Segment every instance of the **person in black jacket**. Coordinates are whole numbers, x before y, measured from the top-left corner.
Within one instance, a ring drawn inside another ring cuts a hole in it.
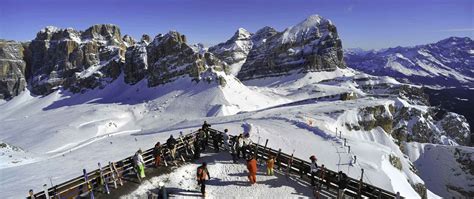
[[[161,161],[162,148],[160,142],[157,142],[153,150],[153,155],[155,158],[155,166],[157,169],[160,165]]]
[[[170,138],[167,140],[167,144],[168,148],[170,151],[172,159],[175,160],[176,152],[176,146],[177,142],[175,138],[174,139],[173,135],[170,135]]]
[[[348,178],[346,174],[341,171],[340,170],[337,177],[338,193],[338,199],[340,199],[344,198],[344,192],[347,186],[348,180]]]
[[[218,153],[219,151],[219,146],[221,142],[221,134],[219,133],[214,133],[213,138],[213,144],[215,152]]]
[[[201,140],[199,134],[196,134],[195,139],[193,144],[194,146],[194,159],[198,159],[200,158],[201,148]]]
[[[204,122],[201,129],[202,129],[202,130],[204,134],[204,140],[203,144],[206,146],[208,146],[209,136],[209,128],[212,126],[206,122],[208,121],[204,121]]]

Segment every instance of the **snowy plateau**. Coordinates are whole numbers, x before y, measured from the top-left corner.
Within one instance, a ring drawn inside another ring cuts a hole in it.
[[[332,22],[314,14],[302,22],[281,32],[267,26],[254,33],[239,28],[233,37],[224,43],[208,48],[198,45],[187,45],[185,36],[173,31],[153,38],[144,35],[140,43],[124,36],[112,25],[94,26],[84,32],[50,27],[42,30],[31,44],[18,45],[3,41],[0,60],[4,67],[17,63],[19,68],[30,68],[31,73],[11,72],[9,77],[17,75],[21,80],[13,85],[26,85],[18,92],[8,86],[15,78],[1,84],[5,99],[0,100],[0,194],[2,198],[24,198],[29,189],[42,190],[42,184],[57,184],[82,175],[82,169],[95,170],[99,161],[103,165],[132,155],[139,149],[152,148],[157,141],[164,142],[171,135],[179,136],[179,132],[189,133],[198,129],[205,120],[218,130],[229,129],[230,134],[235,135],[247,131],[254,142],[269,140],[268,146],[307,160],[312,155],[316,156],[319,163],[334,171],[342,171],[359,180],[361,168],[365,170],[364,181],[408,198],[472,198],[474,194],[474,148],[468,146],[471,134],[469,124],[463,116],[452,112],[441,113],[440,109],[430,105],[419,86],[403,83],[389,76],[374,76],[345,66],[340,39]],[[296,181],[289,181],[281,176],[265,176],[259,172],[256,186],[238,186],[247,183],[244,164],[231,164],[229,156],[222,153],[214,156],[205,153],[204,160],[209,162],[209,169],[215,181],[211,180],[208,186],[210,198],[313,198],[311,188]],[[169,188],[195,189],[194,172],[199,162],[185,165],[168,174],[152,178],[122,198],[139,198],[160,181],[166,181]],[[22,53],[14,53],[20,48],[29,49],[31,56],[45,41],[52,52],[60,52],[63,42],[67,47],[58,59],[50,55],[57,67],[38,67],[50,64],[34,55],[31,62],[23,63]],[[427,76],[448,72],[451,77],[462,82],[472,82],[473,78],[450,69],[442,69],[430,72],[403,70],[404,74]],[[351,147],[350,153],[343,144],[343,137]],[[184,198],[197,196],[184,194],[176,197]],[[64,56],[73,61],[62,63]],[[402,68],[393,63],[390,68]],[[78,50],[87,56],[79,57]],[[351,164],[355,155],[358,162]],[[342,132],[342,139],[335,134]],[[397,59],[404,60],[400,54]]]

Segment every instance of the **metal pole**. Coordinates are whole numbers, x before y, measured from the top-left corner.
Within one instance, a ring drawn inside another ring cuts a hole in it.
[[[352,147],[348,146],[348,153],[350,153],[351,148]]]

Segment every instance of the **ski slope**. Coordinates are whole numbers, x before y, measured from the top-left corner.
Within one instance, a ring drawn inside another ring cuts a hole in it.
[[[9,101],[0,104],[0,141],[22,149],[11,156],[6,156],[8,148],[1,148],[0,177],[0,195],[4,198],[15,198],[24,197],[29,189],[40,190],[43,184],[56,184],[81,175],[84,168],[88,170],[97,169],[97,162],[104,164],[132,155],[138,148],[149,149],[158,141],[163,142],[172,134],[176,136],[182,131],[188,133],[199,128],[203,121],[207,120],[214,128],[221,129],[228,128],[232,134],[238,134],[245,130],[249,131],[254,142],[269,140],[269,146],[287,152],[295,151],[295,156],[304,159],[315,153],[320,163],[333,170],[342,170],[352,177],[359,178],[361,168],[365,169],[365,181],[393,192],[399,191],[406,198],[420,198],[409,183],[423,183],[423,180],[410,170],[410,162],[401,152],[390,137],[380,127],[367,131],[350,131],[341,125],[347,123],[357,123],[360,118],[359,109],[369,106],[382,106],[395,105],[396,101],[389,98],[379,99],[366,96],[352,80],[357,74],[349,69],[339,69],[331,72],[296,74],[280,78],[270,78],[242,83],[232,76],[224,76],[227,85],[223,86],[203,81],[196,83],[187,78],[182,78],[168,84],[152,88],[146,87],[146,82],[142,81],[132,86],[124,84],[121,78],[104,88],[89,91],[83,94],[74,94],[64,91],[58,91],[44,97],[33,96],[27,91]],[[320,100],[316,98],[344,93],[350,91],[357,93],[362,97],[356,100],[342,101],[335,99]],[[285,185],[271,189],[278,193],[300,192],[305,195],[296,184],[292,187]],[[390,155],[400,157],[403,169],[399,170],[392,166],[388,160]],[[343,136],[351,147],[351,154],[343,145],[343,141],[335,135],[336,129],[342,130]],[[262,195],[271,185],[257,185],[256,190],[262,188]],[[348,165],[356,154],[358,162],[352,166]],[[226,175],[217,168],[218,177]],[[233,172],[240,172],[242,168],[236,167]],[[229,192],[227,196],[233,196],[238,193]],[[436,195],[429,193],[429,198],[436,198]],[[178,170],[178,174],[191,168],[184,167],[184,171]],[[380,81],[394,81],[381,78]]]

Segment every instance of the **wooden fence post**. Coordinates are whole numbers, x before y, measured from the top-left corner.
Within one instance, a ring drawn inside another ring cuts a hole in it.
[[[359,181],[358,194],[359,199],[361,197],[363,180],[364,170],[362,167],[361,172],[361,177]]]

